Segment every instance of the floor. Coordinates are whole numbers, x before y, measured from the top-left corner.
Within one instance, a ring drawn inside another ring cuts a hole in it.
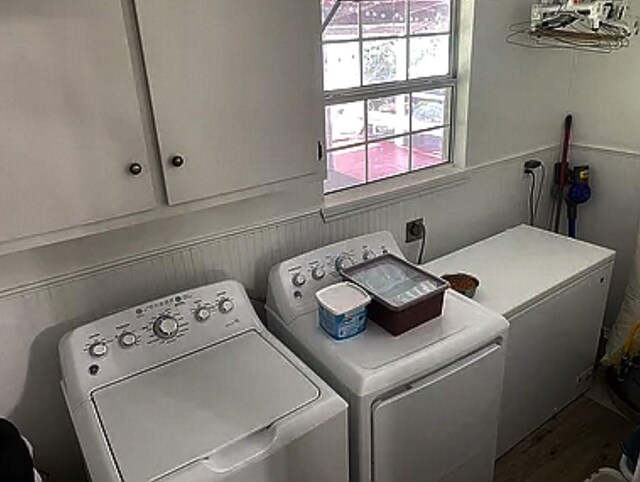
[[[588,397],[584,396],[565,409],[497,461],[494,482],[582,482],[601,467],[610,467],[617,468],[621,454],[618,443],[634,429],[634,424],[617,413]]]

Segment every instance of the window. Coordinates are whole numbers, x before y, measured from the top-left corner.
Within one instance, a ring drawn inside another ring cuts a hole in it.
[[[449,162],[453,102],[455,94],[455,0],[320,0],[323,14],[323,38],[327,163],[327,177],[324,192],[332,192]]]

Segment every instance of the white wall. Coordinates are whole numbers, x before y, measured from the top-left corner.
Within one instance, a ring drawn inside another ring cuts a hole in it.
[[[549,146],[559,144],[561,136],[561,128],[566,111],[570,74],[570,67],[564,52],[533,50],[508,44],[505,40],[510,24],[525,21],[530,15],[531,0],[477,0],[471,63],[471,85],[469,91],[469,103],[467,153],[467,165],[477,165],[497,159],[510,157],[536,149],[543,145]]]
[[[574,115],[574,148],[571,156],[574,163],[589,163],[593,171],[592,181],[594,190],[594,197],[580,212],[580,234],[584,239],[615,249],[618,253],[607,314],[607,322],[612,322],[617,316],[632,261],[640,214],[640,118],[640,38],[636,37],[629,48],[610,54],[566,53],[572,65],[572,71],[569,108]]]

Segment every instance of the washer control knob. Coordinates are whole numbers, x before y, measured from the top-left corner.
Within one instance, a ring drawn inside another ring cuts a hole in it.
[[[163,315],[156,320],[153,325],[153,331],[155,335],[159,338],[167,340],[173,338],[177,335],[179,327],[178,322],[175,318],[167,315]]]
[[[232,300],[228,298],[222,298],[218,303],[218,309],[222,314],[226,314],[230,312],[234,309],[234,304]]]
[[[137,343],[137,338],[135,334],[126,330],[125,332],[121,333],[118,339],[119,345],[123,348],[127,349],[132,347]]]
[[[306,278],[304,274],[299,272],[299,273],[294,274],[292,278],[292,282],[294,286],[299,287],[303,286],[306,282]]]
[[[375,257],[375,253],[370,249],[369,248],[365,248],[363,252],[362,257],[363,261],[367,261],[374,258]]]
[[[89,348],[89,354],[94,358],[102,358],[108,354],[109,349],[105,342],[94,342]]]
[[[311,274],[313,279],[317,281],[323,279],[326,273],[324,267],[320,266],[315,266],[317,267],[314,267]]]
[[[204,322],[208,320],[211,316],[211,310],[208,308],[203,306],[196,309],[195,314],[195,319],[199,322]]]
[[[340,272],[349,267],[353,265],[354,263],[350,256],[347,254],[342,254],[337,257],[335,263],[336,269],[339,273]]]

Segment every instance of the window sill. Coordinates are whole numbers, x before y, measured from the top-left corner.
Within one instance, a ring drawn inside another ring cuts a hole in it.
[[[450,165],[446,165],[370,184],[357,187],[326,195],[321,213],[324,221],[328,222],[355,214],[376,207],[392,203],[400,199],[422,196],[426,194],[466,183],[469,177],[467,172],[461,168]]]

